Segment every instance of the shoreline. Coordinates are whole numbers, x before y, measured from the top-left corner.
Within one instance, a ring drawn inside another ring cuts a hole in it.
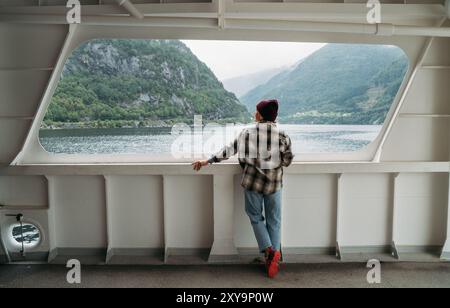
[[[53,131],[76,130],[102,130],[121,129],[125,130],[148,129],[172,129],[174,125],[166,125],[160,126],[156,125],[152,126],[133,126],[111,127],[106,127],[84,126],[78,126],[54,127],[42,127],[41,125],[40,131]],[[330,126],[341,127],[370,127],[368,126],[377,127],[381,127],[384,125],[372,124],[313,124],[285,123],[279,123],[279,125],[288,126],[302,126],[309,127],[313,126],[318,127]],[[241,125],[243,126],[251,124],[249,123],[233,123],[236,125]],[[195,126],[192,124],[187,125],[192,128]],[[202,125],[204,128],[208,123]],[[219,123],[218,123],[220,125],[224,125]]]

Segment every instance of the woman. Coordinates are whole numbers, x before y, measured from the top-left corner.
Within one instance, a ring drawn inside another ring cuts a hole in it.
[[[220,162],[238,154],[240,164],[243,169],[243,175],[241,185],[245,191],[245,210],[250,219],[260,251],[265,254],[266,268],[268,276],[273,279],[279,271],[279,265],[281,258],[281,195],[283,176],[283,167],[288,167],[294,158],[291,148],[291,141],[288,135],[279,129],[276,122],[279,105],[278,100],[264,100],[257,105],[255,115],[256,124],[249,128],[244,129],[231,145],[224,147],[218,154],[213,156],[208,160],[197,161],[192,164],[194,169],[198,171],[206,165]],[[266,218],[262,215],[264,206]]]

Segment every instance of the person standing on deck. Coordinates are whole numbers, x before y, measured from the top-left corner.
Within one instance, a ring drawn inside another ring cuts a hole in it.
[[[243,175],[241,184],[245,191],[245,210],[250,219],[260,251],[265,254],[265,261],[267,273],[270,278],[275,277],[279,270],[279,264],[281,260],[281,192],[283,184],[283,167],[288,167],[292,162],[294,156],[291,147],[291,140],[287,134],[279,129],[276,122],[278,114],[279,102],[275,100],[264,100],[257,105],[255,115],[256,124],[243,130],[234,141],[208,160],[202,160],[192,163],[194,170],[198,171],[203,167],[211,164],[220,162],[238,154],[239,162],[243,170]],[[263,207],[266,216],[263,216]]]

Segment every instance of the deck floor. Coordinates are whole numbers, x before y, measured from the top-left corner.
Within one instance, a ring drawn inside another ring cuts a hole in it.
[[[196,288],[211,287],[249,288],[270,287],[359,287],[363,288],[370,287],[450,287],[450,263],[394,263],[382,264],[382,283],[378,285],[368,285],[366,278],[368,271],[364,264],[348,263],[346,264],[286,264],[277,278],[272,280],[265,277],[260,265],[220,265],[198,266],[89,266],[82,267],[82,283],[76,286],[70,285],[66,282],[67,269],[63,266],[53,265],[6,265],[0,266],[0,288],[9,287],[137,287],[192,287]]]

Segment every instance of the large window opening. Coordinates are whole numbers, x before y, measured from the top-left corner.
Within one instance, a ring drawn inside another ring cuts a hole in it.
[[[408,58],[400,48],[392,46],[368,45],[264,42],[148,40],[94,40],[84,44],[74,51],[65,64],[62,75],[40,130],[40,142],[48,152],[58,154],[131,154],[166,155],[170,158],[177,135],[173,134],[173,125],[183,123],[188,127],[193,125],[195,116],[201,116],[201,124],[215,123],[226,128],[205,135],[222,140],[217,146],[230,140],[230,130],[236,133],[244,126],[252,123],[255,106],[261,99],[274,98],[280,100],[279,124],[291,137],[295,154],[318,153],[337,153],[359,151],[376,139],[408,70]],[[231,128],[230,123],[238,124]]]

